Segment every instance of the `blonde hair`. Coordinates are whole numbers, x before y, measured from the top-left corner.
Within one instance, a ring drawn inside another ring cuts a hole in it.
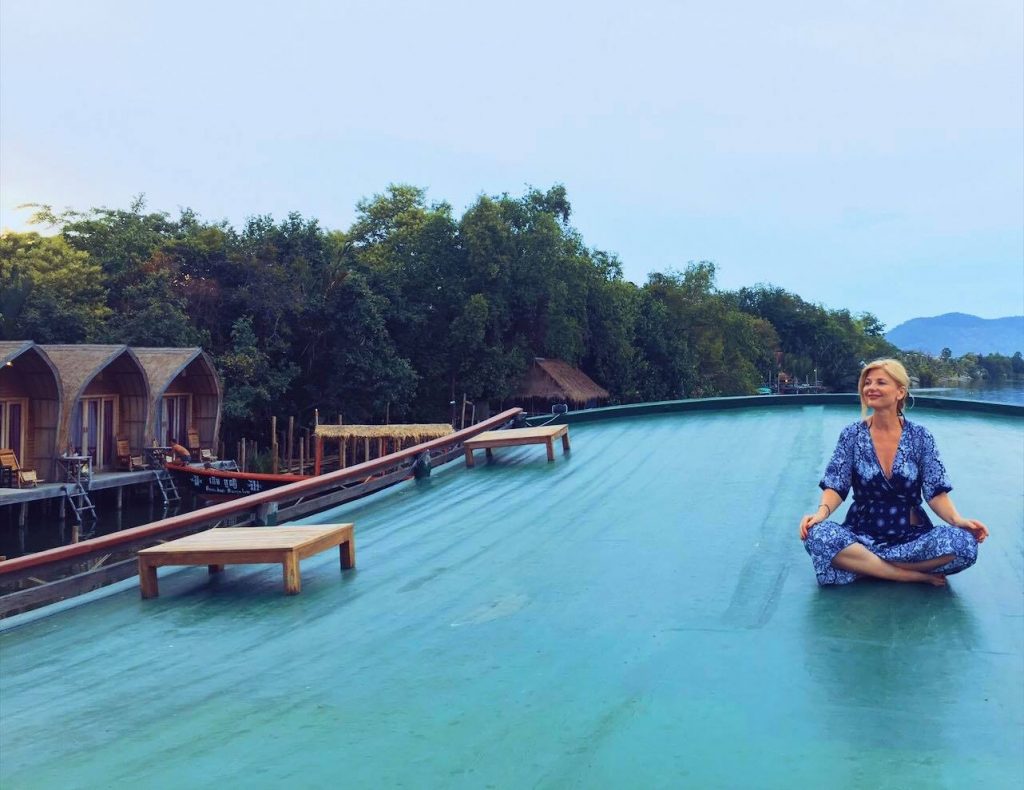
[[[881,358],[866,364],[861,371],[858,381],[858,389],[862,410],[862,417],[866,419],[868,407],[863,394],[864,382],[869,372],[873,370],[882,370],[892,378],[897,384],[906,390],[904,396],[897,401],[897,413],[902,414],[909,394],[910,378],[904,366],[899,360],[888,358]]]

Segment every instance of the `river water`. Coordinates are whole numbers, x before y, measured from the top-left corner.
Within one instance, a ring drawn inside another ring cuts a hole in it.
[[[917,390],[917,394],[926,394],[930,396],[977,400],[1024,405],[1024,381],[1016,381],[990,385],[969,385],[938,389]]]

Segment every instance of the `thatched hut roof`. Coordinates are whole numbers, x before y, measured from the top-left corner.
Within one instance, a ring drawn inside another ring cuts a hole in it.
[[[608,391],[597,384],[584,373],[561,360],[537,357],[533,362],[513,396],[516,400],[533,398],[544,400],[557,400],[573,403],[584,404],[591,401],[606,400],[610,397]]]
[[[29,390],[35,398],[45,397],[59,400],[61,389],[61,378],[54,364],[42,348],[31,341],[0,341],[0,368],[11,367],[18,377],[27,382]],[[27,352],[31,352],[29,356],[19,362],[15,360]]]
[[[449,424],[403,424],[381,425],[347,425],[321,424],[316,427],[315,434],[320,437],[339,440],[351,438],[362,439],[384,438],[399,439],[412,439],[419,443],[449,435],[454,432],[454,428]]]
[[[194,362],[198,362],[200,382],[194,387],[196,391],[221,397],[221,385],[212,361],[202,349],[197,347],[169,348],[131,347],[147,374],[154,402],[160,399],[173,380]]]
[[[34,346],[33,341],[0,341],[0,365],[4,365],[12,361],[30,348]]]
[[[92,379],[121,355],[126,353],[138,369],[139,375],[134,384],[129,385],[128,393],[140,395],[145,395],[149,388],[145,372],[137,357],[127,345],[71,344],[66,345],[45,345],[41,347],[59,372],[63,388],[63,399],[66,404],[74,404]]]

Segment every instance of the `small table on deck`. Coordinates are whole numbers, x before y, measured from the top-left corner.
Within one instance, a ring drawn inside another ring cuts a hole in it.
[[[492,458],[492,448],[533,444],[545,444],[547,451],[547,461],[554,461],[554,440],[560,436],[562,440],[563,454],[570,450],[570,445],[567,424],[484,432],[463,442],[467,467],[474,467],[473,450],[478,449],[485,449],[487,458]]]
[[[57,457],[56,462],[63,471],[64,482],[82,484],[85,480],[86,488],[92,476],[92,459],[90,455],[75,455],[65,454]]]
[[[143,447],[143,455],[147,466],[151,469],[159,469],[163,468],[166,459],[171,453],[171,448],[168,446]]]
[[[332,525],[280,527],[216,528],[138,551],[138,565],[142,598],[158,597],[157,567],[173,565],[207,565],[211,574],[221,571],[226,564],[280,563],[283,567],[285,593],[294,594],[301,592],[300,560],[335,546],[339,547],[342,570],[355,568],[354,524],[348,523]]]

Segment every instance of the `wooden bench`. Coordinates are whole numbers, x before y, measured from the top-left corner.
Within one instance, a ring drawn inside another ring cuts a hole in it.
[[[317,526],[216,528],[141,550],[138,555],[141,598],[158,597],[157,568],[161,566],[188,565],[207,565],[210,573],[220,572],[226,564],[280,563],[283,567],[285,593],[291,595],[301,592],[300,560],[335,546],[339,546],[341,569],[355,568],[354,524],[349,523]]]
[[[464,447],[467,467],[474,467],[473,451],[477,449],[485,449],[487,459],[492,458],[492,448],[536,444],[545,444],[547,451],[547,461],[554,462],[554,440],[560,436],[562,440],[563,454],[570,450],[570,445],[567,425],[548,426],[484,432],[464,442]]]

